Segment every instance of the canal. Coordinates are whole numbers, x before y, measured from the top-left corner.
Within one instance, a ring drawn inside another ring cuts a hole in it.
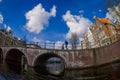
[[[57,75],[52,75],[48,72],[47,71],[47,70],[51,72],[52,71],[56,71],[53,69],[57,69],[55,67],[62,69],[60,64],[62,63],[59,64],[59,59],[58,62],[53,64],[54,63],[50,61],[52,60],[48,60],[46,71],[42,70],[42,71],[38,73],[34,71],[36,70],[32,68],[27,68],[26,72],[24,69],[23,70],[21,64],[17,62],[9,61],[1,61],[0,59],[0,80],[120,80],[120,63],[119,61],[112,63],[97,67],[93,68],[85,69],[67,70],[65,70],[62,74],[58,76],[59,75],[55,76]]]

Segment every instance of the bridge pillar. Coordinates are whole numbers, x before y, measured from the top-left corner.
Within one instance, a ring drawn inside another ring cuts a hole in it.
[[[23,69],[21,69],[26,71],[28,66],[26,58],[24,55],[22,55],[21,60],[21,65]]]

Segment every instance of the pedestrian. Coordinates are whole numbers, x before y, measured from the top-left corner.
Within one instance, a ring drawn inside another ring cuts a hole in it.
[[[65,41],[65,45],[66,51],[68,48],[68,43],[66,39]]]
[[[62,45],[62,50],[64,50],[64,42]]]

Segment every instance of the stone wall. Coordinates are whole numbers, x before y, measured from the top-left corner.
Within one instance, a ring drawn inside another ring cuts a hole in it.
[[[97,64],[102,64],[111,62],[115,60],[120,59],[120,41],[116,42],[111,45],[99,48],[95,49],[97,56]]]
[[[111,45],[106,46],[104,47],[92,49],[76,50],[77,51],[71,50],[58,50],[44,49],[36,48],[38,49],[32,48],[27,48],[21,47],[23,48],[17,47],[19,48],[15,47],[1,47],[1,48],[3,52],[3,58],[5,58],[5,55],[8,54],[6,53],[12,49],[12,48],[17,49],[20,51],[26,56],[28,63],[29,66],[34,66],[34,62],[37,58],[39,56],[46,53],[53,53],[59,56],[64,60],[66,67],[67,68],[73,68],[88,67],[96,65],[99,65],[111,62],[117,59],[120,59],[120,41],[119,41],[117,42],[116,42]]]
[[[104,64],[109,63],[115,60],[116,60],[120,59],[120,41],[116,42],[111,45],[105,46],[100,48],[90,49],[81,50],[71,51],[58,51],[58,54],[62,57],[63,57],[66,63],[66,67],[69,68],[77,68],[84,67],[88,67]]]

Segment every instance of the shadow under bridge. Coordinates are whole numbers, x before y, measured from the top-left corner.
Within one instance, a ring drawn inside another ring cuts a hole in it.
[[[13,49],[9,50],[6,54],[5,59],[6,64],[11,70],[18,71],[19,69],[19,71],[23,70],[27,70],[28,64],[27,58],[24,54],[24,53],[17,49]],[[17,67],[14,67],[15,66]]]
[[[49,74],[47,73],[54,75],[61,75],[64,71],[65,67],[65,63],[63,59],[59,56],[53,53],[45,53],[41,55],[40,55],[35,59],[34,64],[34,71],[38,73],[40,73]]]

